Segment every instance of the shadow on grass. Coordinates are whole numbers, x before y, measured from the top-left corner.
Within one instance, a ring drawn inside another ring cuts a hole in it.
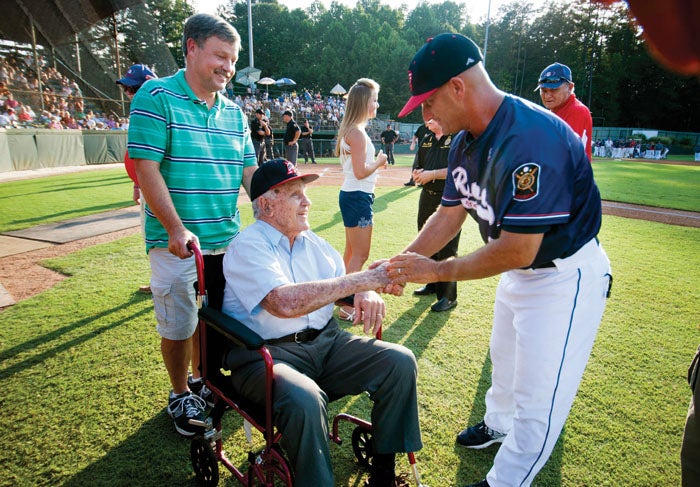
[[[29,197],[37,195],[48,194],[59,192],[64,193],[73,190],[79,190],[104,187],[113,187],[115,183],[127,183],[126,172],[123,177],[121,175],[108,178],[99,178],[83,180],[78,180],[71,182],[57,182],[56,184],[48,185],[41,184],[36,191],[27,191],[23,193],[18,192],[0,196],[0,200],[11,198],[20,198]],[[35,186],[35,183],[28,183]]]
[[[146,308],[118,320],[97,328],[91,328],[83,334],[73,339],[61,343],[54,347],[29,357],[0,371],[0,380],[3,380],[60,354],[90,340],[103,333],[128,323],[152,311],[152,308]],[[80,320],[53,331],[3,351],[0,354],[0,364],[16,356],[25,353],[30,353],[34,350],[60,338],[64,335],[73,331],[110,317],[114,313],[141,301],[146,298],[134,297],[131,300],[121,305],[104,311],[91,317]]]
[[[390,203],[398,200],[410,195],[413,192],[414,188],[401,186],[401,187],[392,190],[376,198],[375,199],[373,207],[374,213],[378,213],[383,211],[387,209]]]
[[[398,338],[404,337],[403,345],[410,349],[418,359],[429,346],[432,340],[448,322],[452,312],[428,313],[418,325],[414,329],[414,325],[419,318],[430,306],[434,300],[434,296],[425,296],[417,299],[412,307],[403,312],[387,330],[383,338],[389,341],[394,341]]]
[[[39,224],[56,223],[62,220],[75,218],[128,207],[134,206],[133,201],[129,200],[125,200],[110,204],[88,207],[72,208],[69,210],[48,215],[38,215],[34,217],[25,219],[16,219],[6,222],[6,231],[23,229],[32,226],[36,223]]]
[[[460,460],[457,476],[455,480],[455,485],[472,484],[485,478],[493,464],[493,460],[498,451],[499,444],[495,444],[481,450],[470,449],[459,445],[455,443],[454,451]],[[483,360],[482,370],[478,380],[477,389],[472,402],[469,416],[464,427],[476,424],[483,420],[485,409],[484,399],[487,391],[491,385],[491,374],[492,366],[488,350]],[[561,473],[563,446],[565,431],[562,431],[555,447],[547,462],[535,479],[534,485],[545,485],[549,487],[557,487],[562,485]],[[455,432],[455,439],[459,432]]]
[[[175,432],[170,419],[164,410],[144,423],[141,427],[120,444],[110,450],[102,457],[90,464],[62,484],[66,487],[105,486],[113,487],[137,485],[141,487],[155,486],[196,486],[189,456],[190,440],[181,437]]]
[[[391,202],[396,201],[410,194],[411,188],[403,187],[389,192],[376,198],[373,205],[373,212],[376,213],[386,210]],[[320,233],[326,230],[342,223],[342,215],[339,209],[324,223],[316,226],[312,229],[316,233]]]

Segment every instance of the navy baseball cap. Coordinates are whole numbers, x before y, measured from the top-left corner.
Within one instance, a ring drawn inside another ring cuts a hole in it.
[[[429,39],[415,55],[409,66],[408,74],[411,97],[397,116],[403,117],[409,114],[419,106],[439,88],[453,77],[465,71],[484,59],[477,45],[470,39],[460,34],[444,33]]]
[[[158,77],[146,66],[142,64],[135,64],[130,67],[125,75],[120,79],[116,81],[116,84],[120,84],[128,87],[141,86],[147,79],[156,78]]]
[[[269,190],[293,180],[301,179],[305,183],[309,183],[319,178],[319,174],[310,174],[302,175],[298,173],[296,168],[291,162],[281,158],[266,161],[254,172],[251,182],[251,200],[254,200]]]
[[[540,75],[538,85],[534,91],[536,91],[542,88],[554,89],[559,87],[565,82],[572,83],[572,73],[569,67],[560,63],[553,63],[544,69]]]

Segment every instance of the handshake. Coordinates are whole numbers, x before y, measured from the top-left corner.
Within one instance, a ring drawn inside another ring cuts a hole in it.
[[[427,283],[436,282],[440,280],[438,273],[440,262],[416,253],[410,252],[406,252],[397,255],[389,259],[383,259],[373,262],[368,268],[367,272],[374,271],[379,283],[377,292],[399,296],[403,295],[405,284],[408,282],[421,283]]]

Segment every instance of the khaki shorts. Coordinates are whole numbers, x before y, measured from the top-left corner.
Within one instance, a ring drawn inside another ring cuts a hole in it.
[[[171,340],[185,340],[192,336],[198,323],[196,296],[194,285],[197,279],[196,267],[194,257],[182,259],[170,253],[167,249],[159,248],[154,248],[149,251],[149,257],[151,268],[151,284],[152,296],[157,324],[156,328],[161,337]]]

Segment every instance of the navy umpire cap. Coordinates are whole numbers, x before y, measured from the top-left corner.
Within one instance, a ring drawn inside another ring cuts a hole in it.
[[[543,70],[539,78],[538,85],[534,91],[536,91],[542,88],[554,89],[559,87],[565,82],[572,83],[572,73],[570,68],[563,64],[557,62],[550,65]]]
[[[143,64],[135,64],[130,67],[125,75],[115,83],[130,87],[140,86],[148,80],[148,79],[157,78],[153,71]]]
[[[454,77],[482,61],[483,57],[477,45],[470,39],[460,34],[444,33],[429,39],[415,55],[409,66],[408,74],[411,97],[398,115],[400,118],[409,114],[419,106],[440,87]]]
[[[300,179],[305,183],[311,182],[319,178],[319,174],[310,174],[302,175],[298,173],[296,168],[291,162],[281,158],[277,158],[264,163],[254,172],[251,182],[251,200],[254,200],[269,190],[279,186],[287,182]]]

